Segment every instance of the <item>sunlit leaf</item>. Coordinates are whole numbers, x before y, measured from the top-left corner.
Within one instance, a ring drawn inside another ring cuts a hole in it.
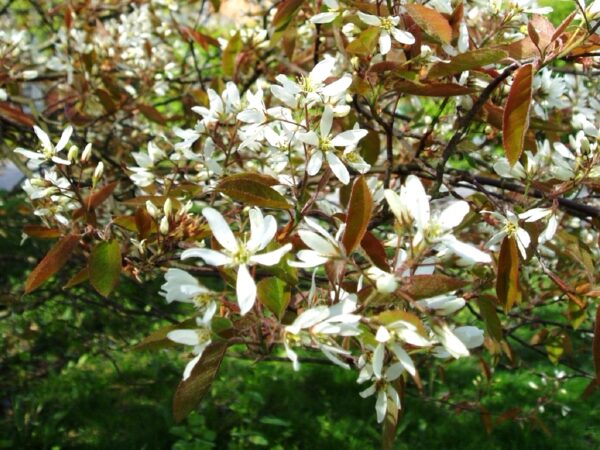
[[[101,242],[95,246],[90,255],[88,263],[90,282],[99,294],[106,297],[111,293],[118,283],[121,271],[121,254],[119,242],[115,240]]]
[[[507,236],[502,243],[498,263],[498,271],[496,285],[496,292],[499,303],[503,306],[506,312],[510,311],[514,304],[521,302],[522,293],[519,283],[519,253],[516,240]]]
[[[283,209],[288,209],[292,207],[288,202],[285,197],[268,185],[250,178],[238,178],[234,177],[225,177],[217,186],[215,190],[227,195],[235,200],[248,205],[268,208]]]
[[[79,241],[79,235],[70,234],[64,237],[59,241],[55,245],[45,256],[31,273],[26,281],[24,290],[26,294],[32,292],[58,271],[68,260],[71,254],[76,247]]]
[[[280,319],[282,317],[289,303],[291,296],[290,292],[286,287],[286,283],[276,277],[271,277],[260,280],[257,284],[257,299]]]
[[[519,160],[524,147],[525,135],[529,126],[530,110],[532,97],[533,65],[528,64],[523,66],[516,72],[504,110],[503,119],[503,145],[507,159],[512,166]]]
[[[507,57],[507,52],[503,50],[484,48],[463,53],[451,58],[448,62],[439,62],[433,65],[428,74],[428,78],[439,78],[472,70],[491,64],[497,63]]]
[[[449,44],[452,39],[452,29],[448,21],[444,16],[434,9],[418,4],[406,4],[404,7],[408,13],[421,29],[426,32],[430,36],[443,43]]]
[[[349,202],[349,206],[346,221],[346,227],[342,238],[342,242],[348,255],[358,246],[367,230],[367,227],[370,219],[373,206],[373,200],[368,186],[363,176],[358,176],[354,182]]]

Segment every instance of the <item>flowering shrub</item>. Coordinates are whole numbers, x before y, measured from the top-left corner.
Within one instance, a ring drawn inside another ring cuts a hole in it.
[[[174,401],[174,415],[179,421],[199,404],[231,348],[258,360],[282,353],[298,371],[305,356],[316,352],[343,370],[355,370],[364,397],[375,396],[376,421],[384,423],[384,446],[391,446],[406,389],[424,389],[418,368],[487,353],[481,362],[489,379],[496,364],[517,364],[512,345],[529,345],[561,364],[572,349],[569,334],[582,330],[597,374],[582,366],[570,368],[590,380],[588,394],[599,386],[600,334],[589,329],[599,292],[595,261],[598,257],[600,103],[597,99],[600,6],[581,3],[560,25],[554,26],[534,2],[381,2],[283,0],[253,4],[250,15],[231,25],[219,21],[220,1],[177,3],[157,0],[124,5],[62,3],[46,12],[38,30],[27,26],[28,16],[40,14],[8,8],[0,17],[0,84],[3,145],[11,147],[13,160],[27,163],[30,175],[23,185],[38,219],[23,231],[32,238],[57,238],[56,244],[26,279],[25,294],[34,291],[78,254],[86,261],[65,287],[86,283],[108,298],[123,275],[141,283],[164,275],[161,297],[146,300],[189,303],[189,318],[162,328],[137,345],[138,349],[175,346],[189,356]],[[557,304],[564,315],[559,321],[545,319],[543,308]],[[536,331],[530,345],[515,333],[524,326]]]

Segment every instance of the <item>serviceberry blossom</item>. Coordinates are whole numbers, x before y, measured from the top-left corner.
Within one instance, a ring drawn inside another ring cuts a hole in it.
[[[411,33],[397,28],[401,18],[397,16],[380,17],[359,11],[358,15],[361,21],[368,25],[380,28],[379,41],[379,47],[381,55],[386,55],[391,49],[391,37],[393,36],[395,40],[402,44],[411,45],[415,43],[415,38]]]
[[[34,125],[33,129],[41,144],[41,151],[32,151],[20,147],[15,149],[14,152],[23,155],[29,159],[28,166],[33,169],[37,169],[42,163],[51,161],[57,164],[68,165],[72,164],[69,160],[59,157],[58,155],[67,145],[73,132],[73,128],[69,125],[62,133],[61,137],[56,145],[52,143],[47,133],[37,126]]]
[[[527,231],[519,226],[519,217],[510,211],[507,211],[506,216],[496,212],[487,212],[493,217],[499,221],[502,225],[501,230],[492,236],[485,246],[489,247],[501,242],[507,236],[516,240],[517,246],[524,260],[527,258],[527,249],[531,241],[531,239]]]
[[[256,285],[250,273],[248,268],[255,265],[273,266],[278,263],[285,254],[293,247],[290,243],[270,252],[258,253],[266,248],[273,239],[277,230],[277,225],[272,215],[264,217],[259,208],[250,209],[249,214],[251,229],[250,237],[247,241],[244,236],[236,237],[222,215],[215,209],[207,207],[202,210],[202,214],[207,221],[215,239],[224,248],[220,251],[204,248],[194,248],[186,250],[182,253],[181,258],[186,259],[194,257],[202,258],[208,265],[237,268],[236,293],[241,315],[245,315],[253,307],[256,297]]]
[[[312,153],[307,164],[307,173],[312,176],[317,174],[320,170],[324,159],[326,159],[332,172],[344,184],[348,184],[350,180],[350,175],[346,167],[340,158],[341,154],[335,148],[344,147],[355,146],[361,139],[367,135],[367,130],[359,129],[355,129],[344,131],[334,136],[331,135],[331,131],[333,122],[333,110],[328,106],[326,106],[321,117],[318,133],[314,131],[310,131],[303,133],[299,133],[298,138],[300,141],[312,147]]]

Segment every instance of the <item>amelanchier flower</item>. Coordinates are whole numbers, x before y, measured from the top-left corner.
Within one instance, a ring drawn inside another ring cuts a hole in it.
[[[388,404],[391,400],[395,405],[397,409],[401,408],[400,398],[398,393],[391,383],[399,378],[405,370],[401,363],[394,363],[384,368],[380,377],[374,377],[373,384],[359,394],[361,397],[365,398],[376,394],[377,398],[375,407],[378,423],[383,422],[388,409]],[[359,378],[357,382],[361,383],[367,380]]]
[[[311,17],[310,21],[315,24],[323,24],[332,22],[343,13],[337,0],[324,0],[323,3],[327,8],[326,12],[319,13]]]
[[[381,17],[364,13],[359,10],[358,16],[365,24],[380,28],[379,43],[380,54],[385,55],[391,50],[391,36],[393,36],[395,40],[402,44],[411,45],[415,43],[415,39],[413,35],[406,31],[396,28],[400,21],[400,17],[397,16]]]
[[[292,361],[294,370],[299,370],[298,356],[292,348],[294,346],[316,347],[320,349],[327,358],[337,365],[346,369],[351,368],[348,364],[339,359],[338,355],[350,355],[348,351],[342,348],[335,342],[334,337],[358,336],[361,332],[358,327],[361,316],[353,313],[358,305],[356,295],[343,292],[341,302],[329,307],[322,305],[305,310],[297,317],[292,324],[285,327],[284,345],[288,358]]]
[[[302,229],[298,231],[300,238],[310,249],[300,250],[297,254],[299,261],[288,261],[288,264],[293,267],[304,268],[309,268],[321,265],[332,259],[341,259],[345,257],[345,251],[340,240],[343,231],[342,227],[338,232],[335,238],[331,235],[313,219],[305,217],[305,223],[314,231]]]
[[[361,139],[367,135],[367,130],[361,129],[354,129],[345,131],[335,136],[331,136],[331,130],[333,122],[333,110],[328,106],[326,106],[320,121],[319,133],[312,131],[298,134],[298,139],[302,142],[313,147],[312,154],[307,165],[307,173],[312,176],[317,174],[321,168],[324,158],[326,158],[332,171],[339,180],[344,184],[348,184],[350,180],[350,175],[345,165],[336,154],[336,147],[347,147],[356,145]]]
[[[451,356],[457,359],[461,357],[469,356],[469,350],[481,346],[484,340],[484,334],[482,330],[474,326],[464,326],[456,328],[452,330],[445,324],[435,324],[433,330],[443,347],[436,347],[433,352],[436,357],[444,359]]]
[[[277,225],[272,215],[264,216],[258,208],[252,208],[249,213],[251,230],[250,237],[247,241],[242,237],[236,238],[231,229],[221,214],[213,208],[207,207],[202,210],[202,214],[206,219],[215,238],[222,247],[221,251],[204,248],[194,248],[186,250],[181,255],[182,259],[197,257],[201,258],[209,265],[218,266],[237,267],[236,293],[241,315],[245,314],[253,307],[256,297],[256,285],[248,269],[251,266],[257,265],[272,266],[278,263],[281,258],[293,247],[289,243],[273,251],[260,253],[272,240],[277,230]]]
[[[37,152],[25,149],[19,147],[14,150],[15,153],[21,154],[30,160],[28,164],[31,168],[36,168],[43,163],[47,161],[52,161],[57,164],[70,165],[71,162],[58,156],[58,153],[62,151],[67,145],[74,129],[70,125],[64,130],[56,146],[52,143],[48,135],[41,128],[34,126],[33,128],[36,135],[41,143],[41,150]]]
[[[194,347],[193,352],[195,356],[186,366],[183,375],[183,380],[189,378],[193,369],[200,359],[205,349],[210,345],[212,332],[211,327],[211,322],[215,311],[210,309],[205,312],[203,317],[196,318],[197,328],[189,329],[179,329],[171,331],[167,334],[167,338],[177,343]]]
[[[433,216],[430,210],[429,199],[419,179],[413,175],[408,176],[404,188],[399,195],[388,189],[385,194],[390,208],[400,223],[406,223],[408,216],[412,217],[417,228],[417,231],[413,239],[413,245],[416,247],[423,243],[432,244],[441,249],[446,249],[472,263],[491,263],[491,257],[487,254],[468,244],[461,242],[452,234],[452,230],[462,222],[469,210],[469,206],[467,202],[461,200],[452,202],[442,211]]]
[[[168,303],[175,301],[194,304],[199,309],[205,312],[212,311],[209,318],[216,312],[216,293],[201,285],[196,278],[186,271],[176,268],[170,268],[165,275],[166,282],[162,285],[160,295],[164,296]]]
[[[552,239],[557,231],[558,225],[558,219],[555,211],[551,208],[535,208],[519,214],[519,218],[525,220],[525,222],[534,222],[548,217],[548,221],[546,229],[539,235],[539,243],[543,243]]]
[[[519,226],[519,217],[510,211],[504,216],[501,213],[486,211],[487,212],[502,223],[502,229],[489,240],[486,245],[488,247],[501,242],[506,236],[515,239],[519,250],[523,258],[526,259],[527,255],[526,250],[528,248],[531,241],[529,234],[524,229]]]

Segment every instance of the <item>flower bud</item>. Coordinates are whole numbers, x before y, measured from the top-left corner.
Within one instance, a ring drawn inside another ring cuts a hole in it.
[[[159,217],[161,213],[160,211],[150,200],[146,201],[146,208],[148,212],[153,218],[157,218]]]
[[[71,162],[73,162],[77,159],[79,150],[77,146],[76,145],[72,145],[74,146],[71,146],[68,152],[68,156],[67,159]]]
[[[172,202],[170,198],[166,198],[168,199],[165,201],[163,209],[164,211],[165,216],[167,216],[167,217],[171,215],[173,210]]]
[[[104,166],[103,162],[99,162],[95,169],[93,176],[93,181],[94,185],[102,176],[104,171]]]
[[[81,162],[83,163],[87,162],[90,158],[92,153],[92,144],[90,143],[88,143],[84,149],[81,156]]]
[[[160,220],[159,230],[161,234],[166,235],[169,231],[169,221],[167,216],[165,216]]]

